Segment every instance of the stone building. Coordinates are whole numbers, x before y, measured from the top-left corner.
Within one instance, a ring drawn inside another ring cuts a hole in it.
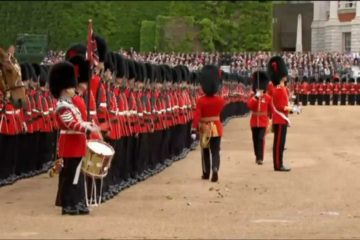
[[[313,1],[313,19],[311,27],[311,50],[315,52],[321,51],[354,52],[360,52],[360,2],[354,1]]]

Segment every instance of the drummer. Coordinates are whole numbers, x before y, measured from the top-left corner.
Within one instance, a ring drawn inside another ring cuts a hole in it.
[[[63,166],[60,173],[56,205],[62,207],[62,214],[75,215],[79,215],[90,214],[85,202],[84,183],[84,179],[78,166],[86,152],[86,134],[100,134],[99,128],[91,123],[85,122],[86,116],[85,104],[76,98],[75,91],[77,83],[74,66],[69,62],[61,62],[54,65],[51,69],[49,76],[49,86],[52,94],[58,101],[56,109],[56,119],[61,130],[60,135],[58,149],[58,157],[63,159]]]

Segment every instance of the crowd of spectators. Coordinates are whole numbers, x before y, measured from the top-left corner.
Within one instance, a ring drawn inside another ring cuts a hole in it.
[[[204,52],[180,53],[170,52],[172,53],[158,52],[139,53],[131,49],[127,50],[120,49],[118,52],[137,61],[149,62],[155,64],[167,64],[171,66],[182,65],[186,65],[190,71],[195,71],[201,69],[204,65],[208,64],[225,65],[230,66],[230,71],[237,73],[243,76],[250,76],[252,72],[259,68],[265,70],[268,60],[275,55],[279,55],[283,57],[288,67],[289,75],[292,78],[298,77],[321,76],[327,77],[335,75],[339,75],[350,74],[352,66],[359,65],[360,59],[358,55],[341,53],[329,53],[323,52],[317,53],[305,52],[307,53],[285,52],[278,53],[272,52],[266,52],[262,51],[254,52],[222,53],[218,52],[212,53]],[[64,51],[57,52],[53,51],[49,51],[48,55],[44,59],[42,64],[53,64],[64,59]]]

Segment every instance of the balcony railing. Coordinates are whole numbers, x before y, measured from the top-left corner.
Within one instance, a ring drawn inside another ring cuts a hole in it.
[[[350,10],[354,9],[355,11],[356,5],[356,1],[339,1],[338,4],[338,10]]]

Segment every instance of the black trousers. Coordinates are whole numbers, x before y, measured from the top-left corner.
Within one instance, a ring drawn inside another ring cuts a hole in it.
[[[352,94],[349,94],[348,97],[348,104],[351,105],[355,105],[355,101],[356,95]]]
[[[360,94],[357,94],[356,97],[356,105],[360,105]]]
[[[323,105],[324,95],[322,94],[318,94],[317,97],[317,104],[319,105]]]
[[[64,165],[59,175],[58,191],[56,201],[56,206],[60,206],[64,208],[71,208],[73,209],[85,204],[84,178],[82,172],[80,172],[79,181],[75,186],[73,182],[76,171],[76,169],[82,158],[64,158]]]
[[[42,169],[46,166],[43,165],[46,164],[50,162],[56,160],[52,158],[53,156],[53,148],[52,137],[53,137],[52,133],[45,132],[41,132],[40,134],[39,132],[39,142],[38,155],[39,157],[38,162],[37,169]]]
[[[14,177],[18,159],[18,152],[16,149],[18,145],[18,135],[1,135],[1,143],[0,147],[1,151],[1,157],[0,155],[1,161],[0,174],[0,183],[2,182],[1,181],[7,179],[11,176]],[[7,184],[11,183],[13,182],[9,182]]]
[[[341,94],[340,97],[340,105],[346,105],[347,98],[347,94]]]
[[[338,94],[334,94],[333,97],[333,105],[338,105],[339,99],[339,95]]]
[[[311,105],[315,105],[316,101],[316,95],[314,94],[310,94],[309,97],[309,104]]]
[[[303,106],[306,106],[308,103],[308,95],[306,94],[301,94],[300,96],[300,100]]]
[[[219,171],[220,163],[220,149],[221,137],[214,137],[210,139],[210,147],[208,148],[203,148],[201,149],[202,153],[202,165],[203,175],[209,175],[210,173],[210,167],[214,173]]]
[[[136,164],[136,153],[137,147],[138,137],[133,136],[129,136],[127,144],[127,148],[126,153],[127,154],[126,159],[127,163],[126,163],[129,169],[131,179],[132,178],[137,178],[139,175],[139,170],[137,165]]]
[[[325,93],[324,98],[325,105],[330,105],[330,94],[326,94]]]
[[[274,170],[279,170],[282,166],[283,168],[283,153],[286,141],[287,127],[287,125],[283,125],[275,124],[273,126],[274,133],[273,152],[273,158]]]
[[[260,128],[251,128],[252,132],[252,137],[253,141],[254,151],[256,158],[256,160],[263,160],[264,156],[265,138],[266,128],[262,127]]]

